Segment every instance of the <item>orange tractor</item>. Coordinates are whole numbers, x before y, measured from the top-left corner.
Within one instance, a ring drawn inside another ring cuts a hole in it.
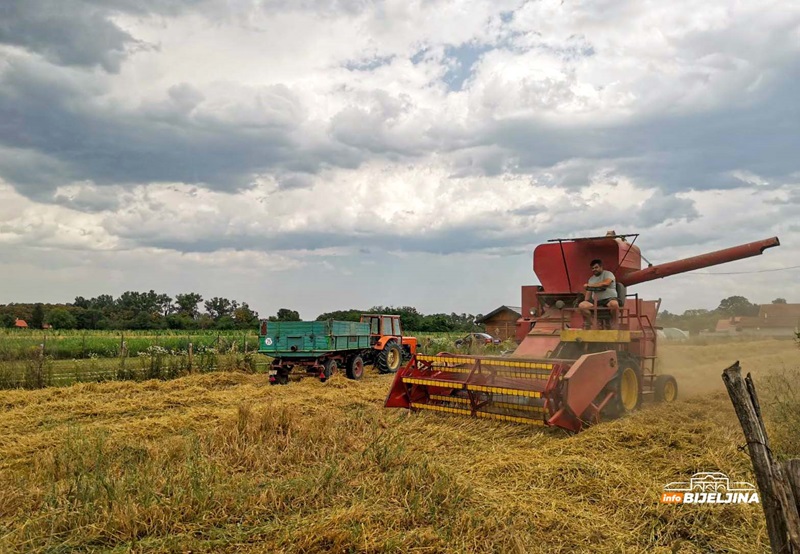
[[[555,426],[576,432],[588,424],[622,415],[638,408],[643,400],[675,401],[679,387],[674,377],[656,373],[657,345],[657,315],[661,300],[646,300],[628,292],[626,287],[676,274],[762,254],[764,250],[780,244],[776,237],[669,263],[641,268],[643,256],[634,242],[639,235],[614,235],[609,236],[551,240],[534,250],[533,267],[541,285],[522,286],[522,316],[517,322],[517,350],[509,357],[485,357],[447,354],[415,356],[397,372],[384,406],[450,413],[490,419]],[[597,259],[615,275],[617,306],[601,307],[596,301],[589,310],[591,318],[588,329],[579,305],[584,300],[591,261]]]

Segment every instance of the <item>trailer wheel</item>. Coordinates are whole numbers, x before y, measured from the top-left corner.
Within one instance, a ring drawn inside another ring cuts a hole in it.
[[[279,360],[275,360],[272,365],[272,370],[275,370],[275,375],[270,377],[269,381],[271,385],[285,385],[289,383],[289,374],[292,372],[293,365],[281,363]]]
[[[654,387],[654,391],[655,401],[660,402],[672,402],[677,399],[678,391],[678,387],[676,379],[670,375],[658,375],[655,380]]]
[[[393,340],[386,343],[383,350],[378,353],[377,360],[377,367],[380,373],[384,374],[389,373],[395,373],[401,365],[401,351],[396,341]]]
[[[285,385],[289,383],[289,371],[279,370],[275,377],[275,382],[271,384]]]
[[[364,362],[361,356],[357,355],[350,359],[346,371],[347,377],[353,380],[359,380],[363,376],[364,370]]]
[[[332,359],[328,359],[330,360],[325,361],[323,365],[323,377],[320,378],[321,382],[325,382],[337,371],[338,367],[336,360]]]

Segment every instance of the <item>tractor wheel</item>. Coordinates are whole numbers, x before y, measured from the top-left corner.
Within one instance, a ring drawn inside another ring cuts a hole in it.
[[[677,399],[678,391],[678,387],[676,379],[670,375],[658,375],[655,380],[654,387],[654,391],[655,401],[660,402],[672,402]]]
[[[639,365],[634,358],[626,353],[620,353],[618,360],[618,371],[601,394],[611,391],[614,395],[603,410],[603,414],[608,417],[615,418],[620,417],[639,408],[642,401],[642,374]]]
[[[336,360],[330,359],[325,361],[323,365],[324,369],[324,375],[321,379],[320,378],[321,382],[325,382],[337,371],[338,367]]]
[[[355,356],[349,360],[346,372],[348,378],[354,380],[359,380],[363,376],[364,370],[364,362],[361,356]]]
[[[401,365],[401,359],[402,357],[400,348],[396,341],[393,340],[386,343],[383,350],[377,355],[377,367],[380,373],[384,374],[389,373],[395,373]]]

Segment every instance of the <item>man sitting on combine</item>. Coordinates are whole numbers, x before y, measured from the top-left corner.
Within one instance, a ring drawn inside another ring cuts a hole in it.
[[[594,307],[592,296],[597,302],[597,306],[610,309],[611,313],[611,328],[616,329],[616,317],[619,306],[617,297],[616,282],[615,277],[612,272],[603,269],[603,262],[599,259],[595,259],[591,261],[591,267],[592,275],[584,286],[586,290],[584,300],[578,305],[584,318],[584,329],[591,329],[592,310]]]

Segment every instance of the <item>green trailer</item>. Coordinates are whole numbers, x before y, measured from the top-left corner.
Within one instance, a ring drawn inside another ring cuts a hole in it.
[[[317,376],[323,382],[341,367],[345,367],[347,378],[360,379],[363,374],[365,364],[374,363],[375,353],[375,343],[369,322],[327,321],[296,321],[282,322],[262,321],[259,339],[259,352],[274,358],[270,370],[270,383],[275,384],[286,384],[289,380],[289,374],[296,368],[305,370],[304,374]]]

